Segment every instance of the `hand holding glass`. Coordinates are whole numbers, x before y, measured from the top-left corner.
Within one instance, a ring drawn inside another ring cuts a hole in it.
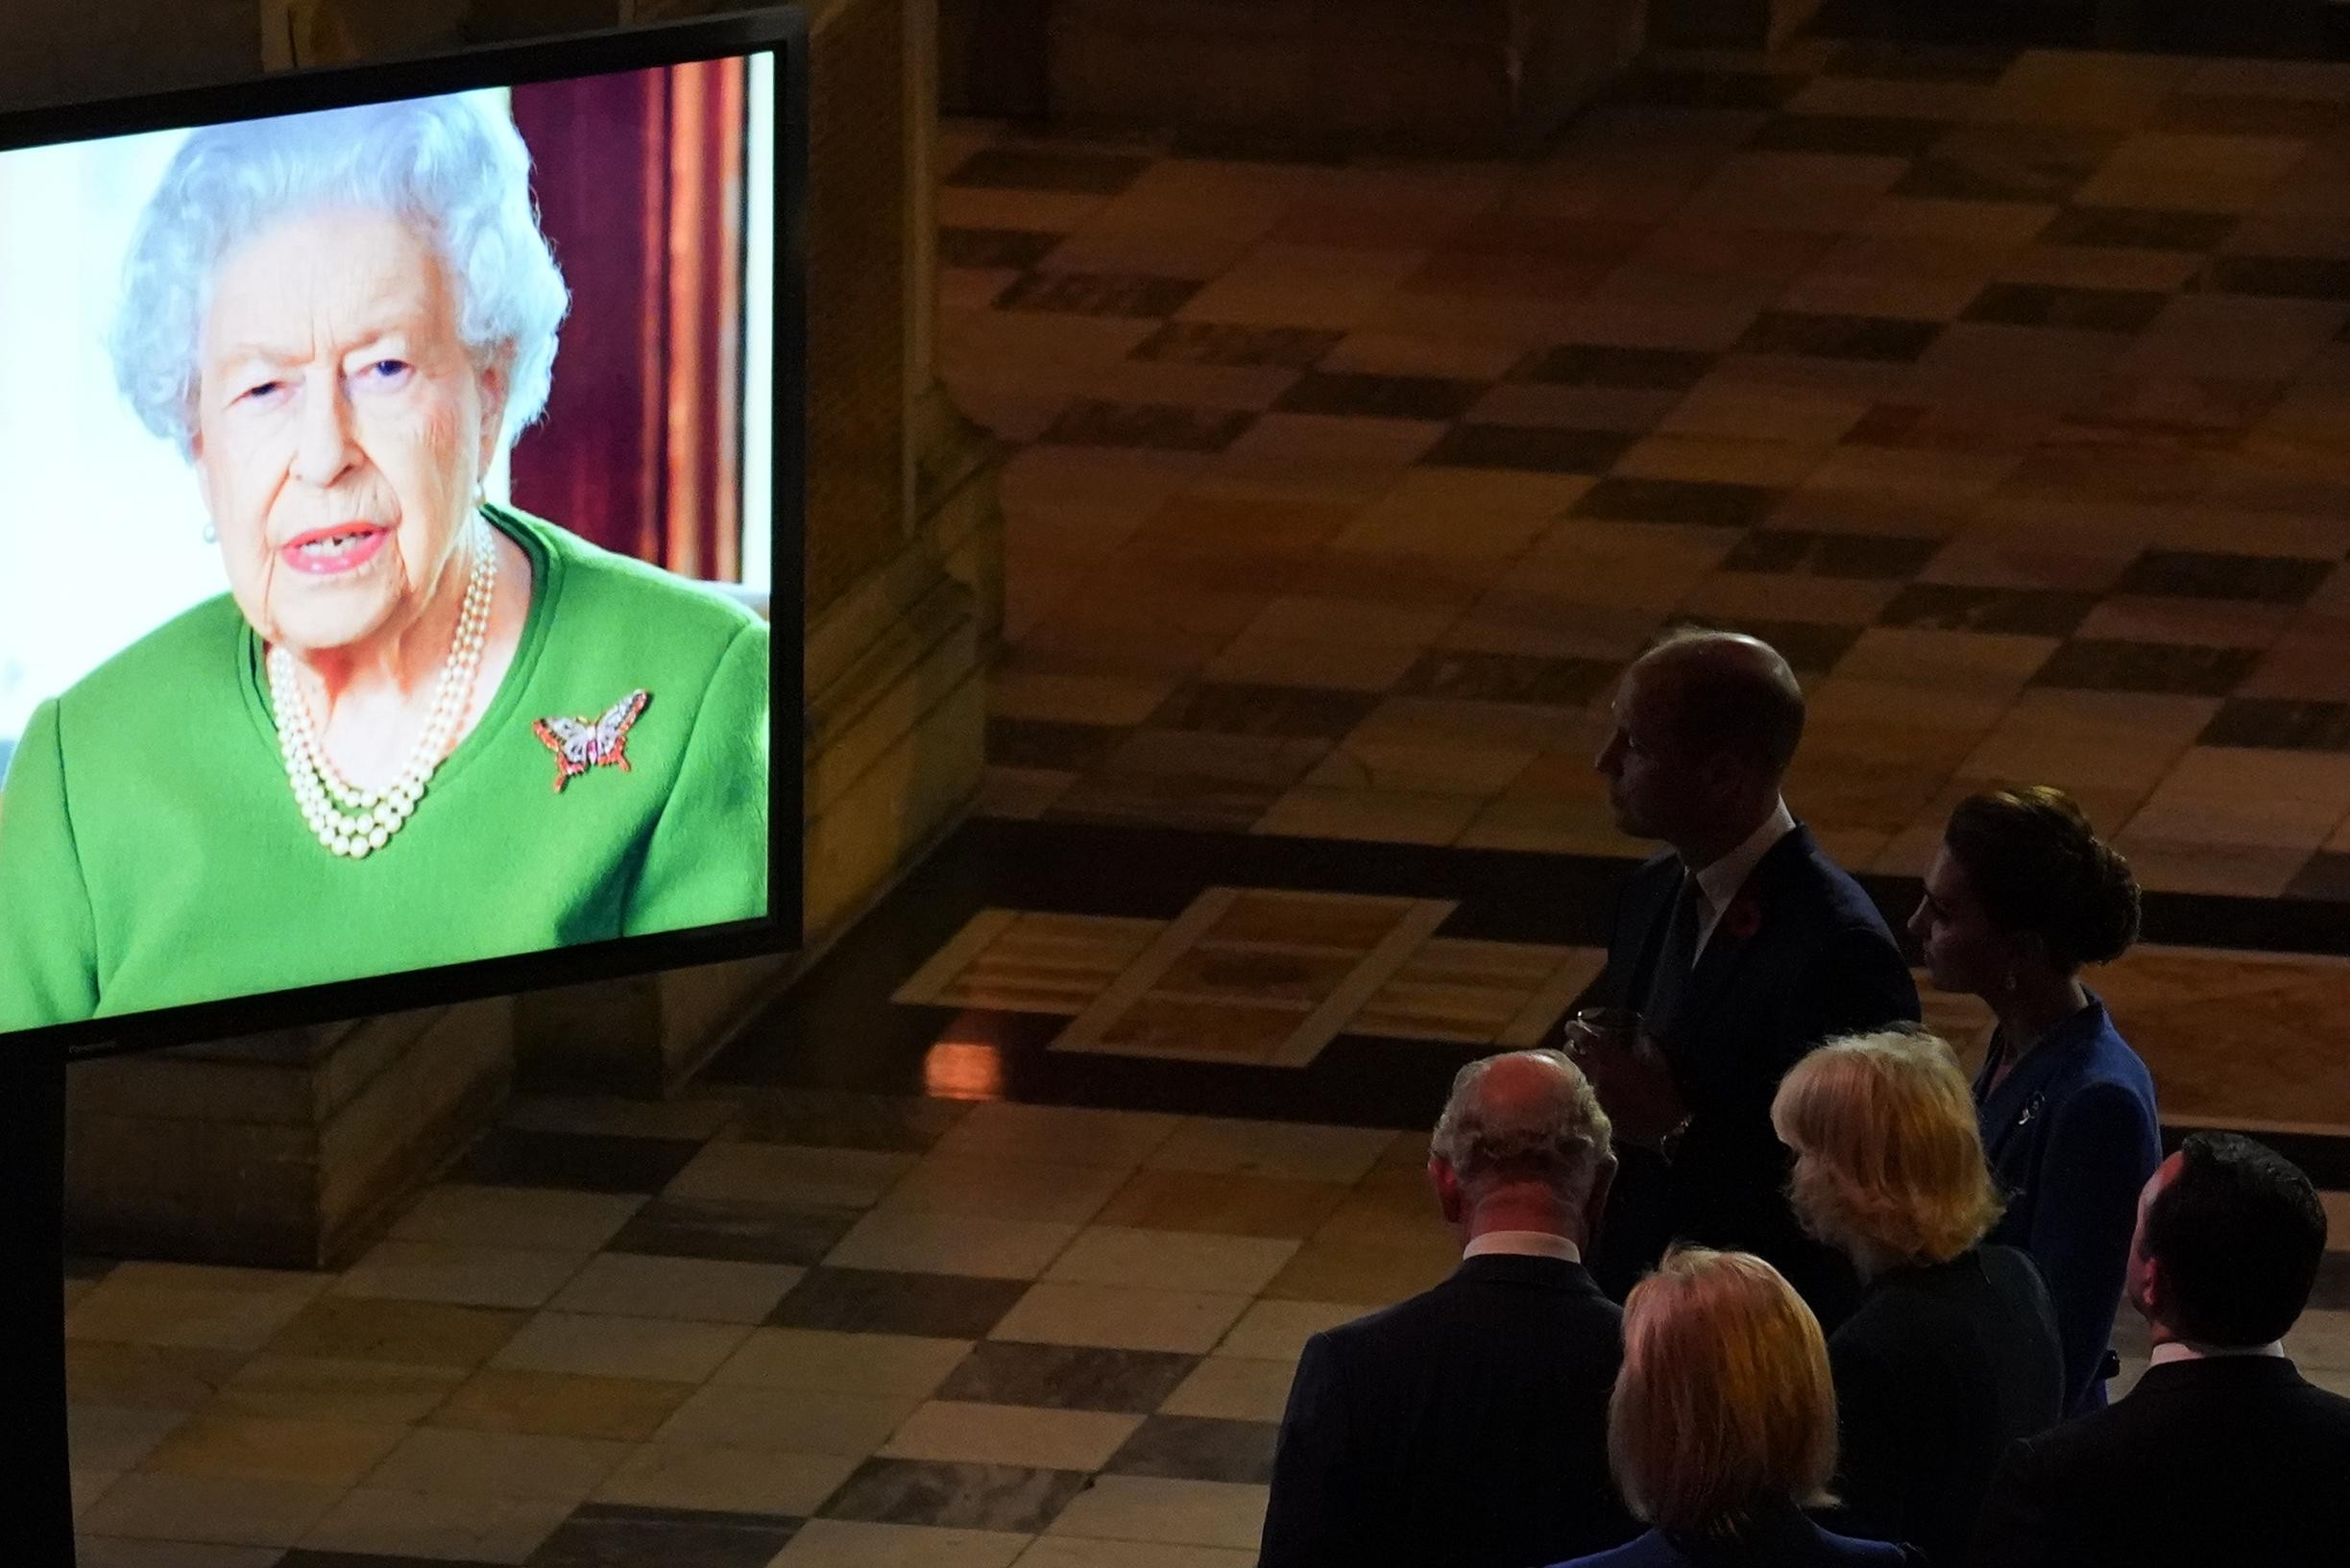
[[[1563,1044],[1567,1055],[1580,1059],[1586,1048],[1595,1044],[1627,1054],[1634,1053],[1640,1036],[1642,1019],[1635,1009],[1611,1006],[1595,1006],[1578,1009],[1564,1032]]]

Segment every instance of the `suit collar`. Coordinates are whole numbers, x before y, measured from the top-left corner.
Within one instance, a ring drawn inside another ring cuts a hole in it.
[[[1797,820],[1758,856],[1732,902],[1752,901],[1765,912],[1788,883],[1793,873],[1817,856],[1816,840],[1807,826]]]
[[[2280,1389],[2303,1383],[2296,1364],[2289,1358],[2266,1356],[2225,1356],[2148,1365],[2130,1394],[2120,1403],[2125,1405],[2146,1395],[2161,1397],[2230,1385]]]
[[[1733,924],[1727,910],[1691,970],[1673,1020],[1672,1034],[1687,1038],[1713,1004],[1728,978],[1735,974],[1757,937],[1768,929],[1774,905],[1792,872],[1810,860],[1816,852],[1808,829],[1798,823],[1772,843],[1756,861],[1732,903],[1751,911],[1752,924]],[[1669,905],[1663,918],[1670,920]]]
[[[1820,1556],[1821,1530],[1789,1500],[1776,1497],[1761,1505],[1721,1536],[1693,1536],[1675,1532],[1664,1532],[1664,1539],[1697,1568],[1719,1564],[1726,1568],[1758,1562],[1799,1562]]]
[[[1582,1248],[1569,1238],[1550,1232],[1503,1230],[1487,1232],[1468,1242],[1462,1256],[1509,1255],[1550,1257],[1572,1263],[1582,1263]]]
[[[2245,1347],[2209,1348],[2195,1346],[2180,1340],[2167,1340],[2153,1346],[2149,1359],[2150,1366],[2203,1360],[2224,1359],[2234,1357],[2265,1357],[2270,1359],[2286,1359],[2287,1354],[2279,1340],[2265,1345]]]
[[[1987,1059],[1979,1072],[1976,1084],[1977,1099],[1987,1130],[2011,1122],[2022,1125],[2020,1119],[2029,1103],[2043,1095],[2053,1078],[2103,1035],[2108,1025],[2106,1008],[2095,992],[2089,992],[2088,1005],[2058,1024],[1994,1089],[1989,1086],[1997,1062]]]
[[[1465,1258],[1445,1283],[1492,1283],[1537,1285],[1596,1298],[1602,1294],[1585,1265],[1556,1258],[1522,1254],[1490,1253]]]
[[[1717,918],[1747,883],[1753,872],[1779,842],[1797,828],[1782,799],[1777,803],[1772,813],[1746,840],[1702,871],[1693,873],[1708,915]]]
[[[1980,1274],[1984,1271],[1980,1246],[1976,1246],[1940,1263],[1910,1262],[1899,1264],[1882,1271],[1868,1283],[1864,1293],[1872,1296],[1887,1287],[1911,1286],[1940,1287],[1944,1282],[1961,1279],[1971,1274]]]

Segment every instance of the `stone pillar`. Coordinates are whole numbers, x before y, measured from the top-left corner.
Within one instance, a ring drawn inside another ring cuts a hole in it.
[[[519,998],[517,1081],[536,1089],[661,1095],[690,1074],[958,821],[978,789],[984,721],[983,668],[1001,624],[1003,542],[992,441],[954,411],[936,378],[933,142],[935,138],[936,0],[826,0],[811,6],[809,477],[807,481],[804,954],[682,970]],[[656,0],[665,17],[706,8],[694,0]],[[495,0],[501,12],[527,12],[533,0]]]
[[[490,1001],[79,1064],[67,1073],[66,1223],[72,1248],[102,1255],[181,1259],[290,1268],[341,1267],[365,1249],[391,1211],[491,1124],[506,1100],[512,1074],[512,1000]]]
[[[1014,119],[1042,119],[1050,110],[1047,26],[1055,0],[935,0],[939,17],[940,108],[948,114]]]

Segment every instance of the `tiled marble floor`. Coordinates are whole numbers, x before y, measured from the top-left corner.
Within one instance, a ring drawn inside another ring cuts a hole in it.
[[[1432,1283],[1453,1259],[1423,1187],[1424,1129],[1457,1063],[1538,1027],[1589,968],[1612,861],[982,819],[945,844],[682,1097],[667,1102],[528,1100],[340,1276],[88,1261],[69,1271],[69,1378],[84,1568],[391,1568],[433,1562],[567,1568],[1248,1568],[1290,1368],[1305,1335]],[[2097,980],[2156,1073],[2168,1122],[2262,1127],[2332,1188],[2338,1238],[2350,1238],[2350,1094],[2340,1038],[2350,966],[2337,958],[2172,949],[2136,953]],[[2350,1250],[2335,1256],[2292,1348],[2316,1377],[2350,1389]],[[1937,997],[1928,1017],[1971,1049],[1979,1015]]]
[[[1423,1188],[1424,1133],[723,1084],[667,1104],[524,1099],[455,1179],[428,1191],[375,1250],[339,1277],[135,1263],[82,1266],[68,1287],[73,1435],[83,1568],[392,1568],[428,1563],[596,1568],[1245,1568],[1253,1561],[1274,1434],[1294,1360],[1306,1335],[1441,1278],[1453,1255]],[[2289,1347],[2317,1379],[2350,1390],[2350,1258],[2339,1255]]]
[[[1999,778],[2065,784],[2159,889],[2339,899],[2350,885],[2350,64],[1968,48],[1903,52],[1819,41],[1765,57],[1663,57],[1534,163],[1458,165],[1218,160],[957,123],[942,159],[947,378],[965,408],[1009,440],[1010,648],[995,683],[991,811],[1409,843],[1624,853],[1587,762],[1613,672],[1661,624],[1692,617],[1770,635],[1805,673],[1815,707],[1790,798],[1853,866],[1917,872],[1954,796]]]

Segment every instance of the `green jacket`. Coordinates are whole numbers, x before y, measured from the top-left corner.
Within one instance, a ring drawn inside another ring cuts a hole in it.
[[[766,915],[769,631],[748,609],[521,514],[495,508],[488,515],[531,559],[533,594],[518,655],[480,722],[440,767],[414,815],[382,851],[354,861],[324,849],[302,819],[281,760],[258,639],[227,594],[204,603],[149,635],[36,711],[12,760],[0,801],[0,1033]],[[593,766],[556,791],[556,755],[532,729],[545,716],[593,719],[640,688],[651,695],[626,739],[627,767]]]

